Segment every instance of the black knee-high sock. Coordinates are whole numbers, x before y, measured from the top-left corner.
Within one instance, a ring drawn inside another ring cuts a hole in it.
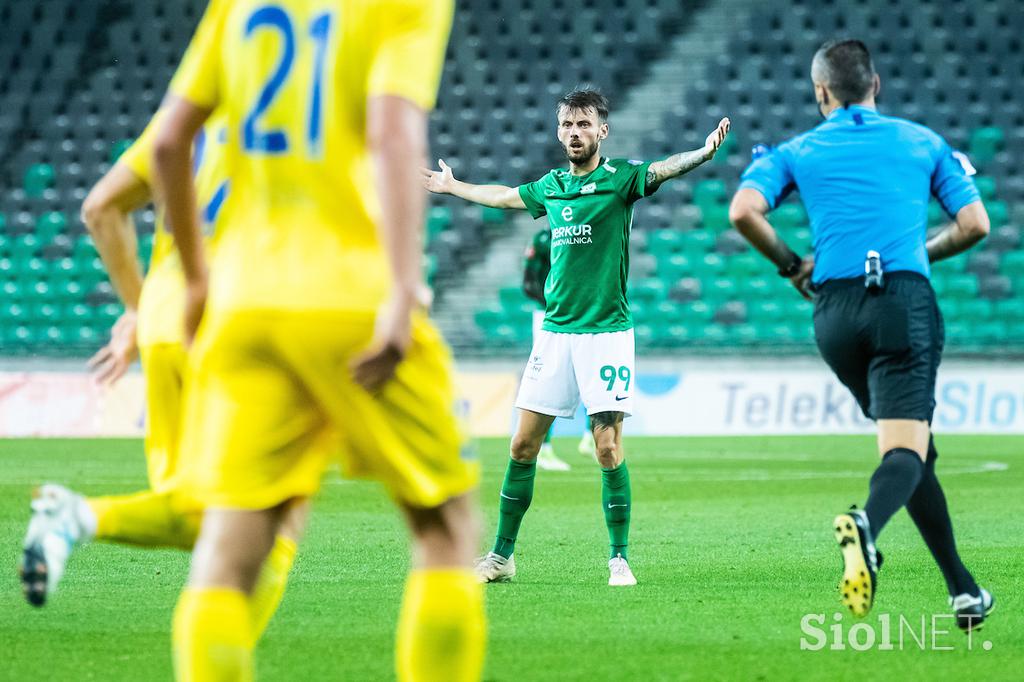
[[[864,509],[867,515],[873,535],[877,538],[882,529],[895,512],[905,505],[913,494],[921,479],[923,466],[920,456],[912,450],[904,448],[895,448],[885,453],[880,464],[871,478],[869,496]]]
[[[943,490],[935,473],[935,461],[938,455],[932,439],[929,444],[929,452],[920,483],[905,507],[927,545],[944,576],[949,594],[953,596],[965,593],[977,595],[979,590],[973,577],[963,564],[957,550],[952,524]]]

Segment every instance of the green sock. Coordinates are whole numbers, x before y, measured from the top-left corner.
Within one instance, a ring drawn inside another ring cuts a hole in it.
[[[627,553],[631,503],[631,495],[629,473],[624,460],[618,467],[611,469],[602,468],[602,505],[609,533],[610,543],[610,558],[614,558],[619,554],[624,559],[628,559]]]
[[[545,435],[543,442],[544,444],[550,443],[551,439],[551,436],[553,428],[549,428]]]
[[[525,463],[510,458],[501,490],[499,506],[499,523],[493,552],[507,558],[511,556],[514,550],[516,540],[522,520],[532,500],[536,467],[536,461]]]

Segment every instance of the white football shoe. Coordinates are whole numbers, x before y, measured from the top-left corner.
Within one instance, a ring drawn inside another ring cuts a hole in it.
[[[609,560],[608,564],[610,573],[609,582],[609,586],[632,586],[638,583],[627,562],[620,554]]]
[[[487,555],[478,559],[473,569],[481,583],[500,582],[509,582],[515,576],[516,570],[514,559],[514,555],[507,558],[490,551]]]
[[[55,590],[63,574],[68,559],[74,546],[95,532],[88,527],[91,514],[83,497],[60,485],[46,484],[37,489],[30,504],[32,513],[23,544],[23,554],[19,571],[25,596],[29,603],[37,607],[44,605],[46,600]]]
[[[539,469],[550,471],[567,471],[571,468],[569,464],[555,455],[553,447],[550,443],[544,443],[541,447],[537,460],[537,465]]]

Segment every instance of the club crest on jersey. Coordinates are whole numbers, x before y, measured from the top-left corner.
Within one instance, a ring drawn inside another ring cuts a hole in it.
[[[582,195],[589,194],[593,194],[596,189],[596,183],[590,183],[580,188],[580,194]]]

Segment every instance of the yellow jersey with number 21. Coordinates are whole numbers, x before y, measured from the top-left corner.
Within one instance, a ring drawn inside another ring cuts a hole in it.
[[[225,231],[219,244],[217,266],[212,269],[208,310],[284,309],[291,310],[375,310],[386,296],[389,279],[388,265],[375,229],[380,210],[365,135],[367,97],[394,94],[429,110],[434,104],[453,12],[453,0],[280,0],[272,5],[262,0],[212,0],[169,90],[201,108],[224,110],[227,127],[225,156],[232,189],[224,208]]]

